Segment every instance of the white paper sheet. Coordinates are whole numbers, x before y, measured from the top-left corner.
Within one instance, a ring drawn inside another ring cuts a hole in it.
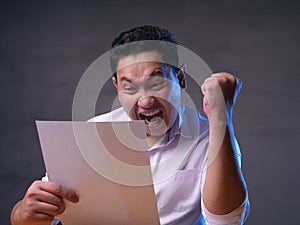
[[[60,121],[38,121],[36,122],[46,169],[50,181],[57,182],[76,191],[80,199],[79,203],[75,204],[66,201],[66,210],[60,217],[63,225],[142,225],[154,225],[159,224],[155,195],[152,183],[152,178],[151,171],[145,138],[145,129],[144,124],[136,121],[124,122],[82,122]]]

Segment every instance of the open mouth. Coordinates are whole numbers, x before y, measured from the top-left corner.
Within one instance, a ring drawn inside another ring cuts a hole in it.
[[[139,113],[139,117],[143,120],[144,120],[146,124],[150,124],[158,122],[162,119],[163,119],[163,112],[161,110],[157,109],[158,110],[155,110],[144,112]]]

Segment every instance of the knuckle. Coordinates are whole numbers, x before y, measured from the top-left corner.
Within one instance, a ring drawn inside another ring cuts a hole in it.
[[[56,196],[52,196],[52,202],[56,205],[57,205],[61,204],[62,200],[61,198]]]
[[[30,187],[31,188],[40,188],[41,184],[43,181],[37,181],[39,180],[35,181],[34,181]]]
[[[29,188],[27,191],[27,192],[25,196],[26,199],[35,199],[37,195],[37,193],[36,189],[32,188]]]
[[[235,77],[233,75],[227,72],[219,72],[214,74],[215,76],[226,77]]]
[[[33,182],[32,185],[33,186],[37,185],[41,182],[37,180]]]
[[[206,86],[206,91],[207,93],[211,93],[213,90],[214,88],[211,84]]]
[[[205,86],[206,91],[209,93],[213,91],[217,88],[219,87],[219,85],[218,81],[214,79],[210,79],[209,82],[208,80]]]
[[[23,216],[25,221],[31,221],[33,217],[33,213],[31,212],[25,211],[23,215],[25,216]]]
[[[35,197],[36,195],[36,193],[32,190],[30,188],[27,192],[25,197],[29,198],[30,199]]]
[[[25,210],[23,214],[24,220],[28,221],[32,221],[35,217],[36,213],[35,212],[31,207],[27,207],[26,209],[25,207]]]
[[[65,210],[65,205],[63,202],[62,205],[61,203],[57,209],[57,215],[58,215],[62,214]]]
[[[56,194],[60,194],[62,191],[62,186],[58,184],[56,186],[55,184],[54,191]]]
[[[235,81],[235,77],[231,74],[226,72],[221,72],[219,73],[213,74],[212,77],[214,77],[220,81],[221,82],[231,82]]]

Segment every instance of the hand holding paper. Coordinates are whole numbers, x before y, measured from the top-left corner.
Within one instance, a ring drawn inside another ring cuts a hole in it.
[[[75,190],[79,196],[80,200],[77,204],[70,202],[65,202],[66,207],[65,212],[59,217],[64,225],[82,225],[86,224],[93,225],[103,224],[107,225],[124,224],[132,225],[145,224],[154,225],[159,223],[159,219],[157,211],[156,200],[152,181],[152,177],[146,144],[142,139],[134,146],[133,140],[137,138],[141,138],[141,134],[146,132],[143,123],[133,122],[117,122],[113,123],[107,122],[102,123],[84,122],[60,122],[38,121],[37,125],[45,163],[49,180],[60,184]],[[125,143],[116,136],[116,130],[118,134],[126,134],[127,138]],[[136,133],[130,138],[131,126]]]

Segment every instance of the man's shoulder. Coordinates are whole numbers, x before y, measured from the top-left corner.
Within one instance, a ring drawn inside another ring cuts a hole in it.
[[[89,122],[104,122],[121,121],[130,121],[130,119],[122,107],[120,107],[110,112],[99,115],[92,118],[87,121]]]

